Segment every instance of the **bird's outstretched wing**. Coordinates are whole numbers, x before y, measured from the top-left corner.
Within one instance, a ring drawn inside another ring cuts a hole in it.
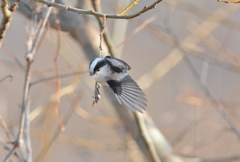
[[[119,59],[115,58],[111,56],[106,56],[105,59],[109,61],[112,65],[120,68],[125,69],[125,71],[132,69],[131,68],[127,63]]]
[[[137,84],[130,76],[131,75],[126,75],[122,80],[121,82],[115,80],[111,80],[107,81],[107,82],[110,87],[115,93],[115,95],[119,103],[122,104],[132,111],[134,112],[138,111],[142,113],[143,113],[142,109],[145,110],[146,110],[147,104],[147,100],[145,96],[145,95]]]

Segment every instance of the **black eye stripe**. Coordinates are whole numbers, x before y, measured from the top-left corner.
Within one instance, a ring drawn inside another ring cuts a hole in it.
[[[94,68],[94,72],[96,72],[99,68],[103,67],[106,63],[105,60],[101,60],[103,61],[98,62]]]

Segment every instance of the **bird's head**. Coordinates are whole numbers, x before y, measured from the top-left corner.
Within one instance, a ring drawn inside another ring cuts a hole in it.
[[[105,80],[106,76],[110,75],[108,74],[110,70],[107,64],[105,59],[103,58],[96,58],[92,60],[89,66],[89,69],[90,75],[94,80],[99,81],[105,81],[104,78]]]

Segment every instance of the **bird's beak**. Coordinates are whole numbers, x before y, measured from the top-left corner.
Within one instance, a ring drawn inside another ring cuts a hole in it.
[[[94,73],[90,71],[90,75],[91,77]]]

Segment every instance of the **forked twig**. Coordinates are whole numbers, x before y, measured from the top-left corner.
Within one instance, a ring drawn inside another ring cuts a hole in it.
[[[108,14],[96,12],[92,10],[80,9],[72,7],[67,6],[62,4],[52,2],[45,0],[35,0],[38,2],[45,4],[49,7],[56,7],[56,8],[68,11],[74,12],[80,14],[85,14],[94,15],[94,16],[110,18],[115,19],[131,19],[141,15],[149,10],[156,8],[157,4],[158,4],[163,1],[162,0],[158,0],[154,2],[154,3],[147,7],[146,6],[140,11],[134,14],[130,15],[111,14]]]
[[[25,120],[26,112],[28,111],[25,111],[29,101],[29,93],[31,77],[31,66],[34,59],[35,54],[37,45],[38,43],[39,37],[41,37],[42,32],[44,27],[45,27],[47,21],[52,8],[47,8],[45,14],[44,18],[41,25],[36,34],[34,37],[34,38],[30,35],[29,39],[28,50],[26,54],[26,58],[27,64],[25,77],[24,86],[22,103],[22,107],[20,121],[19,127],[18,134],[15,141],[11,142],[13,143],[13,147],[12,148],[6,156],[3,161],[5,162],[8,161],[15,152],[17,148],[21,147],[23,143],[23,134],[25,126],[24,125],[26,121]],[[32,31],[34,31],[34,27],[32,24]],[[34,22],[37,19],[33,19]]]

